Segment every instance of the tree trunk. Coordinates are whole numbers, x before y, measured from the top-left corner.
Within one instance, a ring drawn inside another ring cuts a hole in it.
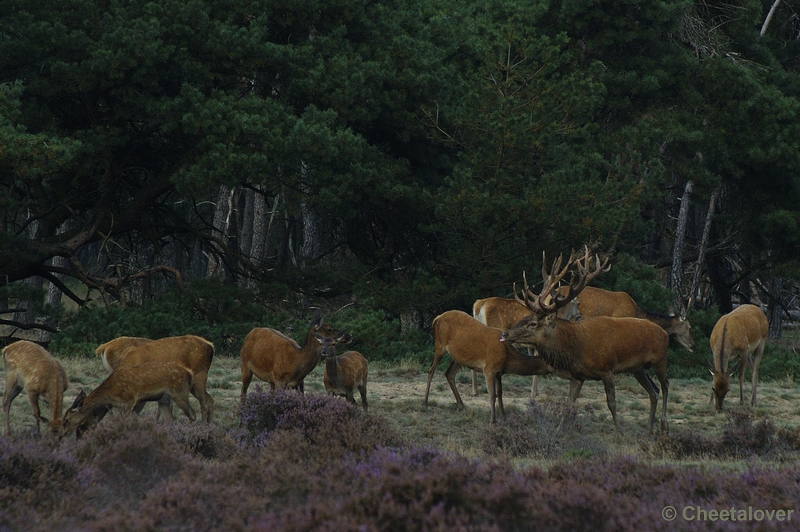
[[[705,219],[704,227],[697,259],[693,275],[687,304],[688,308],[692,308],[698,296],[699,287],[699,283],[705,259],[713,217],[715,212],[717,199],[719,195],[719,188],[711,194],[708,208]]]
[[[765,35],[765,34],[774,15],[782,0],[775,0],[768,13],[764,21],[760,31],[761,36]]]
[[[686,184],[682,198],[677,225],[674,245],[673,250],[673,256],[669,279],[670,283],[670,289],[674,292],[680,307],[680,311],[685,311],[686,305],[682,293],[682,257],[690,203],[690,197],[692,190],[692,182],[690,179]]]
[[[300,259],[298,262],[301,267],[305,267],[309,261],[316,259],[319,255],[320,246],[319,239],[318,217],[310,206],[310,201],[304,200],[300,204],[302,227],[302,241],[300,244]],[[309,199],[312,194],[312,189],[306,184],[308,181],[308,167],[306,163],[301,163],[301,170],[302,178],[304,183],[301,188]]]
[[[253,230],[251,255],[254,265],[260,265],[265,259],[265,250],[267,226],[266,211],[267,206],[264,194],[259,190],[254,191],[253,212]]]
[[[226,185],[220,185],[214,217],[212,235],[222,241],[227,240],[228,230],[230,223],[230,218],[232,207],[232,193]],[[207,274],[208,277],[219,276],[223,276],[224,273],[217,257],[212,254],[209,256]]]
[[[783,307],[781,299],[783,291],[783,278],[775,276],[771,278],[770,289],[770,297],[767,309],[767,313],[769,324],[769,338],[778,339],[782,338],[782,327]]]

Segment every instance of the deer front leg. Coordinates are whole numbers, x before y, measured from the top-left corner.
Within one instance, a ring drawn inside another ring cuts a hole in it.
[[[621,436],[622,432],[618,423],[616,409],[615,388],[613,374],[603,376],[603,382],[607,399],[607,404],[611,412],[613,421],[617,431]]]
[[[463,402],[457,389],[456,384],[454,378],[455,375],[462,366],[454,361],[453,361],[445,372],[445,376],[447,381],[450,386],[460,410],[466,408]]]

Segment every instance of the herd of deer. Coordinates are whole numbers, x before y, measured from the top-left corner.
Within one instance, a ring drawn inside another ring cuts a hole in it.
[[[621,432],[616,413],[614,374],[631,373],[650,396],[649,431],[653,432],[659,392],[663,393],[660,427],[667,432],[667,350],[670,335],[691,352],[695,347],[690,325],[684,317],[651,313],[641,308],[625,292],[609,292],[586,285],[610,267],[586,248],[582,258],[573,253],[563,266],[559,256],[548,273],[545,262],[542,271],[544,286],[538,294],[531,291],[525,279],[521,298],[514,287],[514,299],[491,298],[475,301],[472,315],[452,309],[433,319],[434,357],[428,375],[424,402],[427,406],[433,373],[447,351],[453,360],[444,374],[460,408],[465,408],[453,378],[461,366],[473,370],[473,394],[477,394],[476,371],[484,373],[490,406],[490,422],[495,423],[495,405],[503,417],[502,380],[503,374],[533,375],[532,394],[536,394],[536,376],[554,374],[570,381],[568,401],[574,404],[585,380],[602,380],[616,431]],[[63,397],[68,385],[67,375],[58,360],[37,344],[23,339],[3,348],[6,379],[3,403],[5,436],[10,435],[10,403],[26,389],[39,434],[41,419],[59,439],[75,431],[77,438],[114,408],[139,414],[146,402],[158,401],[158,416],[173,422],[172,401],[194,422],[195,418],[188,394],[198,399],[202,421],[211,422],[215,402],[206,388],[214,351],[213,343],[194,335],[153,339],[122,336],[99,346],[96,351],[111,374],[87,396],[82,389],[62,419]],[[312,319],[304,345],[271,328],[255,328],[245,337],[241,350],[242,402],[254,376],[269,383],[272,389],[291,388],[303,391],[304,378],[325,358],[324,385],[327,394],[343,396],[355,405],[354,391],[359,390],[362,408],[367,411],[367,361],[360,353],[351,350],[336,356],[336,344],[351,342],[350,334],[327,325],[318,312]],[[757,373],[768,331],[766,316],[757,306],[745,304],[719,319],[710,338],[714,361],[708,364],[713,377],[712,400],[719,412],[730,386],[729,377],[738,371],[742,404],[745,366],[752,367],[752,407],[756,406]],[[39,397],[50,406],[50,420],[40,415]],[[648,370],[656,374],[661,390],[649,375]]]

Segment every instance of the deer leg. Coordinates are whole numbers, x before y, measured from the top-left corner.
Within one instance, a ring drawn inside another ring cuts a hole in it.
[[[454,395],[459,408],[464,410],[465,406],[463,402],[457,389],[456,384],[454,378],[455,375],[462,366],[454,361],[450,365],[445,372],[445,377]],[[427,394],[426,397],[427,400]]]
[[[5,435],[10,436],[10,405],[23,389],[16,381],[16,378],[7,378],[6,383],[6,387],[3,400],[3,407],[5,423]]]
[[[193,410],[189,402],[188,397],[188,393],[176,393],[172,399],[179,407],[185,414],[190,421],[194,422],[196,418]],[[171,422],[174,421],[174,418],[169,421]],[[171,410],[170,413],[171,416]]]
[[[584,380],[571,377],[570,380],[570,388],[568,398],[569,404],[575,404],[576,400],[580,393]]]
[[[366,385],[362,385],[358,387],[358,389],[361,397],[362,407],[366,413],[368,410],[367,400]]]
[[[616,409],[615,388],[613,374],[607,374],[602,379],[604,386],[607,399],[607,404],[611,412],[613,421],[616,429],[619,434],[623,434],[619,426],[617,416]]]
[[[441,360],[444,355],[444,350],[437,347],[434,352],[434,358],[428,373],[428,377],[427,382],[426,391],[424,400],[423,405],[427,406],[428,404],[429,392],[431,384],[432,379],[436,368],[439,364]]]
[[[484,367],[484,373],[489,397],[490,411],[490,423],[494,424],[496,420],[495,412],[495,408],[497,396],[497,381],[498,375],[488,371]]]
[[[747,355],[743,355],[740,359],[740,365],[739,363],[738,373],[739,373],[738,377],[740,388],[740,404],[744,404],[743,388],[743,384],[747,363]]]
[[[174,422],[174,416],[172,410],[172,400],[170,395],[166,394],[158,400],[158,404],[157,421],[162,414],[167,422],[170,423]]]
[[[496,395],[498,403],[500,414],[504,419],[505,417],[504,407],[502,394],[503,393],[502,388],[502,376],[499,372],[495,377],[496,383]]]
[[[653,433],[655,416],[657,408],[658,396],[658,390],[650,377],[643,368],[633,373],[632,374],[649,395],[650,399],[649,431],[652,436]]]
[[[39,435],[40,433],[40,421],[42,418],[39,406],[39,394],[35,392],[28,391],[28,397],[33,413],[34,418],[36,423],[36,434]]]
[[[752,382],[752,386],[751,407],[755,408],[757,404],[757,380],[758,368],[764,352],[765,344],[763,341],[756,350],[752,360],[752,367],[751,372]]]
[[[478,389],[477,372],[474,370],[472,370],[472,395],[474,396],[478,396]]]
[[[531,397],[536,397],[538,394],[538,375],[534,375],[532,378],[531,395]]]
[[[246,398],[247,392],[253,376],[253,372],[248,368],[243,365],[241,369],[242,373],[242,380],[241,403],[243,404]]]

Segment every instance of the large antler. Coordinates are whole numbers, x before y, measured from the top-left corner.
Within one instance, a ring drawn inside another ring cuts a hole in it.
[[[514,285],[514,295],[516,300],[524,305],[532,312],[540,316],[544,316],[555,312],[566,305],[573,299],[594,279],[602,273],[608,270],[608,257],[601,263],[600,258],[595,256],[595,267],[590,269],[592,258],[587,245],[583,258],[576,258],[574,250],[565,266],[561,267],[563,256],[559,256],[554,262],[549,273],[546,268],[546,257],[543,251],[543,261],[542,274],[544,285],[540,293],[536,294],[528,288],[527,279],[523,273],[524,285],[523,299],[518,298]],[[567,294],[562,295],[557,290],[559,284],[568,272],[570,273],[569,289]],[[573,265],[577,266],[578,272],[570,271]]]

